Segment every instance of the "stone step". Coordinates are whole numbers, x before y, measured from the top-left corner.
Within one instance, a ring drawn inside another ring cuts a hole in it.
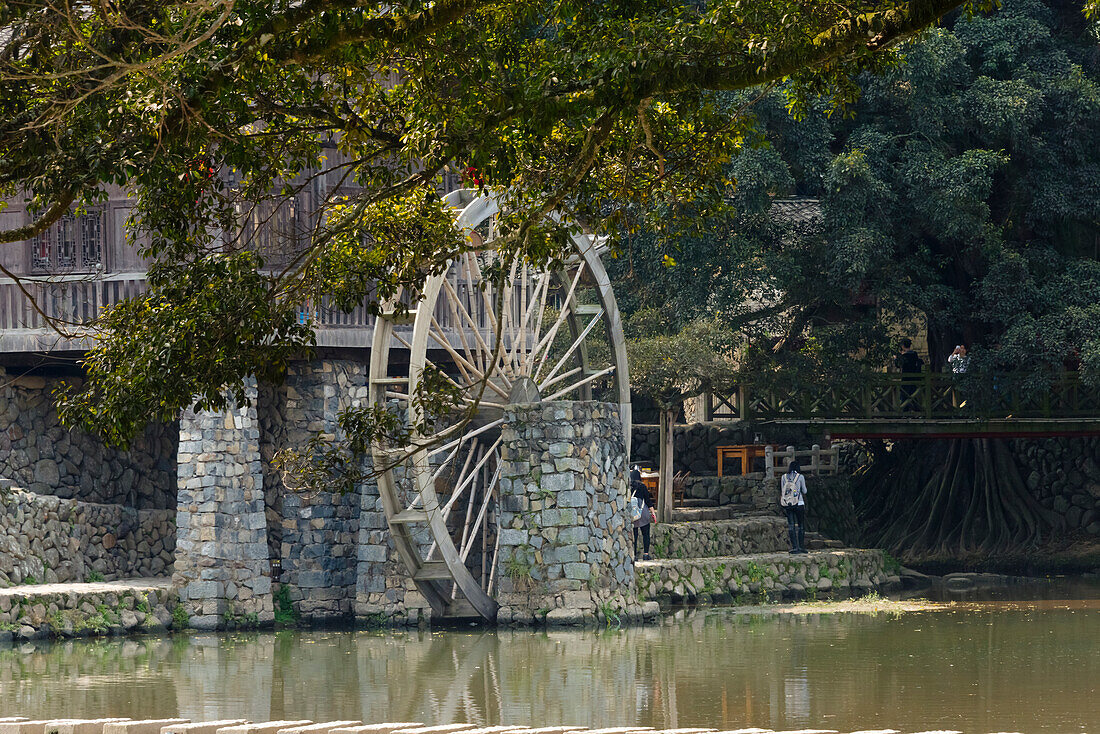
[[[343,727],[331,730],[329,734],[392,734],[392,732],[425,726],[422,722],[385,722],[383,723],[357,726]]]
[[[881,550],[845,549],[814,551],[805,554],[771,553],[705,558],[664,559],[635,562],[637,590],[643,599],[655,599],[659,596],[669,596],[674,600],[693,600],[704,594],[728,594],[734,597],[757,595],[800,595],[808,593],[886,588],[890,581],[885,572],[884,554]]]
[[[214,721],[167,725],[162,728],[160,734],[215,734],[218,729],[250,723],[246,720],[242,719],[230,719],[228,720],[216,720]]]
[[[172,719],[137,720],[126,720],[106,723],[103,727],[103,734],[160,734],[162,727],[173,725],[190,723],[190,719],[174,718]]]
[[[129,718],[106,718],[104,719],[77,719],[60,722],[55,726],[51,725],[44,728],[44,734],[102,734],[105,724],[129,721]]]
[[[790,550],[786,520],[776,516],[754,516],[733,519],[680,522],[654,525],[651,531],[651,553],[656,558],[706,558],[777,552]]]
[[[712,499],[700,499],[691,498],[678,501],[678,509],[684,508],[686,509],[708,507],[718,507],[719,503],[718,500]]]
[[[310,720],[274,720],[276,721],[257,722],[228,726],[217,729],[215,734],[277,734],[280,730],[295,727],[305,726],[314,723]]]
[[[364,723],[360,720],[345,720],[337,721],[325,722],[300,726],[290,727],[278,730],[277,734],[330,734],[334,729],[338,729],[355,726],[360,726]]]
[[[751,507],[740,505],[727,505],[723,506],[679,507],[673,510],[673,522],[686,522],[733,519],[743,516],[753,511]]]

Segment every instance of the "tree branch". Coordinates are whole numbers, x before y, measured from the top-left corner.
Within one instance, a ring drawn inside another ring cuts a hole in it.
[[[372,40],[381,40],[397,45],[406,44],[428,35],[459,19],[472,10],[480,6],[489,4],[492,0],[439,0],[426,10],[406,16],[395,16],[367,19],[360,26],[352,28],[345,26],[334,35],[321,41],[308,42],[296,47],[288,59],[297,63],[305,63],[345,45]]]
[[[0,231],[0,244],[30,239],[42,233],[62,216],[68,212],[77,195],[76,189],[71,189],[64,192],[54,205],[47,209],[39,219],[23,227],[4,231]]]

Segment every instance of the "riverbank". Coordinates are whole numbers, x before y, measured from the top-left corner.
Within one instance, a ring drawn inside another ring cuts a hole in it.
[[[925,573],[943,575],[959,572],[972,572],[1005,574],[1015,576],[1043,576],[1063,574],[1100,575],[1100,542],[1090,536],[1077,535],[1055,538],[1034,549],[992,556],[982,554],[958,555],[943,558],[927,559],[917,563],[907,564]]]

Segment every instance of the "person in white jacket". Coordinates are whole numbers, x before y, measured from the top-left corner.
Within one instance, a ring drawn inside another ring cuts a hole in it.
[[[787,472],[780,477],[780,486],[781,492],[780,503],[786,513],[792,554],[806,554],[805,541],[806,486],[804,477],[800,472],[800,466],[797,461],[791,461]]]

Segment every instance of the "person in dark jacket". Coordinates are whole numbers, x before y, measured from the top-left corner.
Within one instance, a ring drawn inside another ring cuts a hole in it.
[[[638,520],[633,521],[633,551],[636,559],[639,533],[643,541],[643,560],[650,560],[650,534],[652,518],[652,498],[646,486],[642,481],[639,467],[634,466],[630,473],[631,503],[641,502],[641,514]]]
[[[900,343],[901,349],[894,361],[895,365],[901,372],[903,383],[901,387],[901,409],[907,411],[918,410],[919,406],[914,397],[916,391],[920,373],[924,363],[916,351],[912,349],[912,341],[908,338],[903,338]]]

